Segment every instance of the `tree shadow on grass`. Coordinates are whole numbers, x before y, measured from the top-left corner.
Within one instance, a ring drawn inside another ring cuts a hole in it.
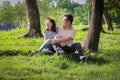
[[[26,56],[31,56],[38,55],[36,56],[43,55],[53,55],[55,53],[48,53],[42,52],[34,53],[30,50],[27,51],[23,50],[0,50],[0,56],[15,56],[19,55]]]
[[[93,57],[89,56],[86,60],[87,63],[90,64],[95,64],[100,65],[107,64],[111,63],[109,61],[101,57]]]
[[[66,56],[65,56],[68,60],[73,62],[73,61],[77,63],[81,62],[91,64],[103,65],[104,64],[109,64],[110,62],[102,57],[94,56],[88,56],[84,61],[80,61],[78,56],[73,54],[71,54]]]
[[[25,56],[32,55],[34,54],[30,51],[17,50],[0,50],[0,56],[10,56],[23,55]]]
[[[120,33],[116,32],[111,32],[113,33],[109,32],[104,33],[106,34],[113,35],[117,35],[115,36],[120,35]]]
[[[28,51],[18,50],[0,50],[0,56],[15,56],[19,55],[26,56],[32,56],[36,54],[32,53],[32,51]],[[97,64],[98,65],[109,64],[109,61],[104,59],[103,57],[89,56],[88,57],[84,62],[88,63],[89,64]],[[80,61],[77,55],[69,53],[69,54],[62,55],[67,59],[68,59],[68,61],[74,62],[78,63],[83,61]],[[41,55],[50,55],[50,56],[55,54],[56,53],[49,54],[40,52],[39,54],[38,52],[38,56]]]

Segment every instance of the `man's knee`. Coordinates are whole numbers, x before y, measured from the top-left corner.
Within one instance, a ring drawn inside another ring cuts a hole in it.
[[[75,43],[73,44],[77,47],[81,47],[81,44],[79,43]]]
[[[52,45],[59,46],[61,45],[59,43],[56,43]]]

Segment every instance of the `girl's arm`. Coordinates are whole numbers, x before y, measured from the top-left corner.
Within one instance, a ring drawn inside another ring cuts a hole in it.
[[[44,38],[44,42],[48,39],[47,36],[47,35],[45,28],[43,34]]]

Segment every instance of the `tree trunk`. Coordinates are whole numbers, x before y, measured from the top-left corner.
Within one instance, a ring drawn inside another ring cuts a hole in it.
[[[112,21],[109,15],[108,14],[107,10],[104,8],[103,11],[103,15],[105,22],[107,26],[107,30],[109,30],[113,31]]]
[[[28,32],[23,36],[26,37],[32,37],[38,35],[36,36],[41,36],[42,34],[41,35],[40,24],[40,18],[38,9],[36,0],[26,0],[26,10],[28,25]]]
[[[103,25],[101,28],[101,32],[104,33],[106,33],[104,29],[103,30]]]
[[[86,51],[87,50],[91,52],[95,52],[98,51],[98,47],[100,35],[102,25],[102,21],[103,9],[103,0],[92,0],[92,11],[91,22],[90,23],[88,32],[87,37],[83,45],[84,50]]]

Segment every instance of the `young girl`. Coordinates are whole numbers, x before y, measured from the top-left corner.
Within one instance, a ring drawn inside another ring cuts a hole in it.
[[[53,39],[57,32],[56,31],[56,24],[54,20],[49,18],[48,18],[46,22],[46,29],[44,31],[44,42],[40,47],[38,50],[35,50],[32,52],[36,53],[43,50],[44,48],[44,51],[49,52],[51,52],[48,47],[49,47],[50,44],[52,39]]]

